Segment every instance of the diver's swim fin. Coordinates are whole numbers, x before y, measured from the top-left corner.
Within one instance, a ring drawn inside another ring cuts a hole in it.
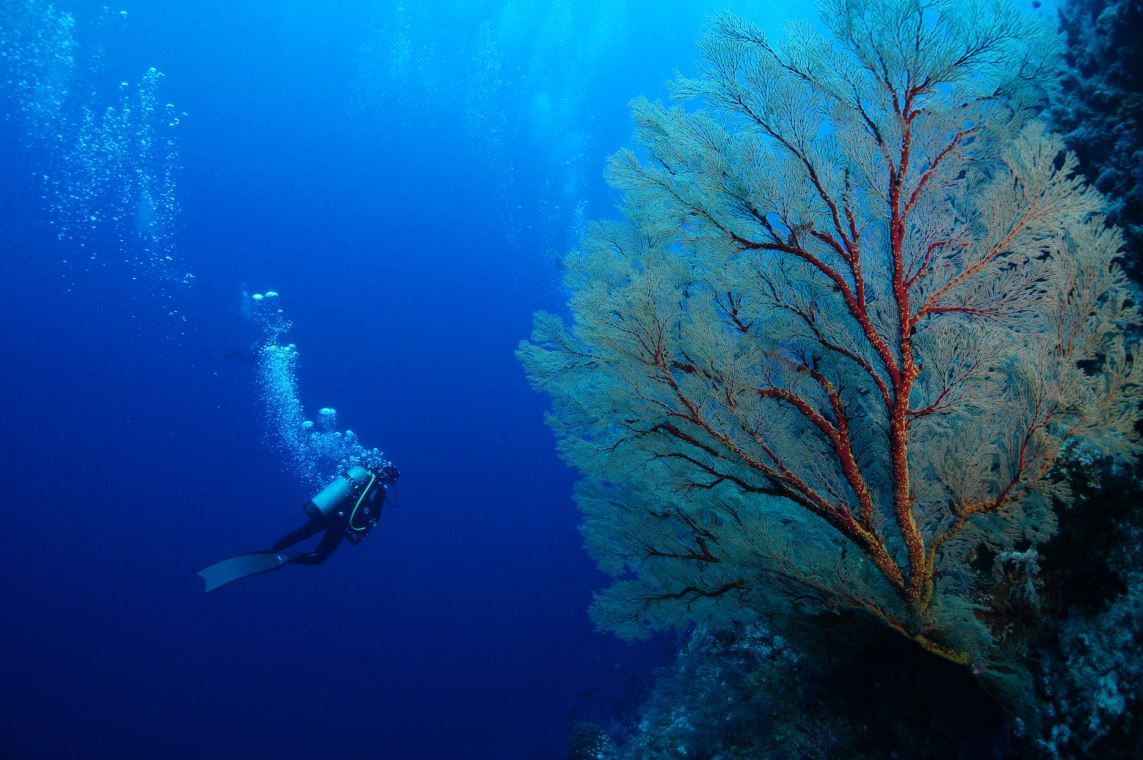
[[[198,572],[205,582],[205,592],[209,592],[229,583],[251,575],[268,572],[278,569],[290,561],[293,555],[285,552],[256,552],[236,556],[217,562]]]

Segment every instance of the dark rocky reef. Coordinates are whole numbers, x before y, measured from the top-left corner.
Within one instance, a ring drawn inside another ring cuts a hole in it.
[[[905,641],[848,616],[820,622],[822,635],[812,647],[802,651],[761,623],[718,632],[699,627],[688,637],[675,664],[662,673],[654,693],[616,756],[625,760],[772,758],[776,760],[844,757],[856,760],[892,757],[1002,758],[996,751],[1006,740],[1002,712],[968,671],[932,657]]]
[[[1052,108],[1051,117],[1057,129],[1065,134],[1068,146],[1079,156],[1085,176],[1109,199],[1109,221],[1125,230],[1128,254],[1125,266],[1137,281],[1143,279],[1143,34],[1143,3],[1138,0],[1069,0],[1060,11],[1061,28],[1066,38],[1068,70]]]
[[[575,726],[569,739],[569,760],[617,760],[617,750],[615,744],[602,728],[595,724],[588,722],[581,722]]]

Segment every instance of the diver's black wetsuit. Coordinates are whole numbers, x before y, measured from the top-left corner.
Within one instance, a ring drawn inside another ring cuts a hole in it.
[[[346,536],[348,528],[348,519],[334,515],[328,518],[317,519],[311,518],[309,522],[300,528],[285,535],[271,547],[271,552],[278,552],[311,537],[324,530],[326,531],[314,551],[292,557],[288,562],[306,565],[317,565],[325,561]]]
[[[291,556],[287,563],[307,565],[317,565],[323,563],[348,535],[354,544],[376,524],[386,500],[385,484],[394,482],[399,475],[395,467],[389,466],[381,472],[380,486],[370,490],[366,498],[365,516],[357,517],[362,524],[351,527],[352,511],[344,508],[327,516],[323,515],[310,505],[307,509],[310,519],[305,525],[285,535],[272,546],[270,551],[277,553],[325,530],[325,534],[313,551]]]
[[[386,487],[394,483],[401,473],[391,465],[386,465],[376,473],[357,465],[335,479],[305,505],[304,510],[310,519],[306,524],[280,538],[270,550],[250,552],[226,558],[198,571],[205,583],[205,591],[209,592],[240,579],[277,570],[288,564],[321,565],[345,539],[356,545],[371,530],[376,527],[387,498]],[[325,531],[313,551],[288,552],[283,550]]]

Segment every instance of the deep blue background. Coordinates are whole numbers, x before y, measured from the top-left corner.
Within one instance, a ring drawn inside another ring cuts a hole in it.
[[[671,641],[631,648],[593,630],[585,611],[602,579],[583,552],[570,492],[575,477],[557,459],[542,420],[546,399],[530,390],[513,354],[536,309],[560,310],[564,298],[555,256],[570,241],[575,203],[586,201],[588,217],[611,213],[615,198],[600,180],[604,157],[629,139],[625,102],[640,93],[658,97],[674,69],[692,70],[700,21],[719,4],[628,2],[621,26],[590,37],[594,3],[416,3],[408,18],[417,45],[433,44],[431,90],[398,94],[367,112],[352,107],[354,86],[363,80],[361,46],[396,16],[391,3],[149,0],[128,5],[129,20],[106,41],[108,82],[137,81],[148,65],[166,73],[160,96],[189,114],[180,128],[178,251],[197,285],[172,297],[189,322],[183,327],[164,316],[168,304],[108,251],[106,267],[64,265],[74,243],[58,241],[37,180],[48,152],[27,140],[16,117],[0,123],[0,388],[5,425],[0,442],[0,753],[12,757],[250,757],[561,758],[575,717],[607,725],[633,706]],[[310,412],[331,404],[369,446],[379,446],[401,467],[400,503],[361,547],[344,547],[322,568],[285,568],[205,596],[195,570],[229,554],[259,548],[300,523],[307,492],[269,446],[252,367],[223,357],[258,337],[238,307],[242,285],[279,290],[295,326],[303,400]],[[526,29],[500,50],[502,89],[488,108],[506,121],[493,162],[456,119],[468,79],[472,31],[513,11]],[[539,89],[567,107],[568,117],[540,130],[528,126],[529,101]],[[526,24],[563,15],[575,21],[561,35],[532,34]],[[98,13],[99,2],[63,3],[82,20]],[[572,129],[585,135],[570,154],[562,138]],[[537,71],[559,78],[537,86]]]

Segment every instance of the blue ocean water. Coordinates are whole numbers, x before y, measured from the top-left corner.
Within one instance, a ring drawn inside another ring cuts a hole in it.
[[[107,9],[99,2],[3,0],[7,39],[0,144],[0,390],[7,424],[0,448],[1,741],[5,757],[229,758],[233,757],[557,758],[576,719],[608,725],[634,706],[671,641],[630,647],[593,631],[585,609],[602,580],[583,550],[571,493],[574,476],[558,459],[543,420],[546,400],[530,390],[512,352],[538,309],[562,309],[559,259],[584,218],[608,215],[617,199],[600,179],[605,157],[629,139],[626,102],[635,95],[664,96],[664,82],[695,60],[694,42],[704,17],[726,3],[373,1],[138,2]],[[343,546],[321,567],[290,567],[205,595],[196,570],[227,555],[258,549],[301,523],[308,490],[275,447],[249,358],[260,332],[242,312],[242,290],[279,290],[300,356],[297,379],[308,412],[331,405],[367,445],[380,447],[402,469],[398,504],[360,547]],[[42,84],[60,64],[68,73],[66,90],[14,85],[22,75]],[[77,143],[77,134],[120,135],[121,141]],[[106,126],[83,134],[82,113]]]

